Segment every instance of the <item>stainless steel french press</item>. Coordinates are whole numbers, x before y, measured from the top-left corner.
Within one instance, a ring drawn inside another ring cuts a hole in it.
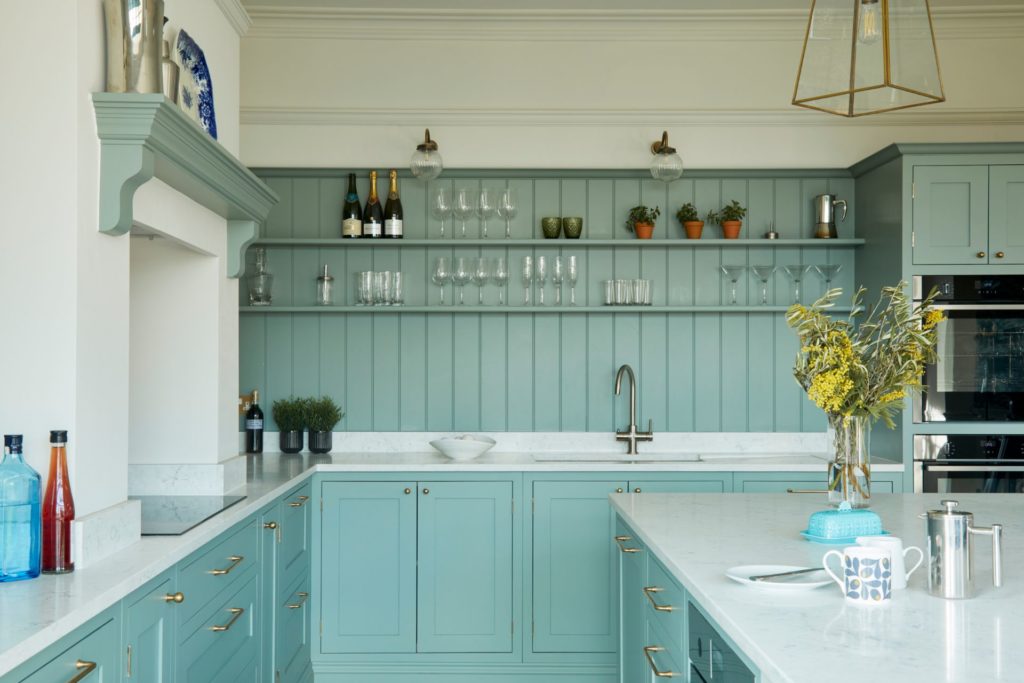
[[[972,513],[957,510],[958,501],[946,500],[940,502],[944,509],[927,511],[926,515],[927,523],[927,537],[928,577],[929,592],[933,595],[950,599],[972,598],[974,590],[974,568],[973,535],[983,535],[992,536],[993,586],[999,588],[1002,583],[1002,566],[1001,555],[1002,524],[994,524],[990,527],[974,527]]]

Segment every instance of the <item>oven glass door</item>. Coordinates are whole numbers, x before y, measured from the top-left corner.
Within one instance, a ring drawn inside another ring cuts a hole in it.
[[[925,388],[915,416],[917,422],[975,421],[1024,421],[1024,306],[941,306],[948,319],[938,327],[937,362],[926,369],[924,380]]]
[[[965,493],[1024,493],[1024,466],[988,465],[973,464],[969,465],[936,464],[924,463],[922,467],[921,480],[921,492],[926,493],[956,494]]]

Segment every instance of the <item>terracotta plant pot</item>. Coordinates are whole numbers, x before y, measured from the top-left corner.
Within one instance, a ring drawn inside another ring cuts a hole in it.
[[[721,223],[724,239],[738,239],[742,225],[742,221],[724,221]]]
[[[687,221],[683,223],[683,225],[687,239],[701,239],[704,222],[699,220],[697,221]]]
[[[636,223],[633,226],[637,239],[652,239],[654,228],[654,224]]]

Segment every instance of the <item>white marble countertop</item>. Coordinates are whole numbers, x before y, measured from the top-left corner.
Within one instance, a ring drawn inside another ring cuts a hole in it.
[[[903,683],[977,683],[1024,681],[1024,497],[1011,494],[876,495],[872,507],[882,518],[884,527],[912,546],[925,544],[925,521],[917,517],[946,497],[960,500],[962,510],[974,512],[976,525],[1004,524],[1004,586],[992,588],[990,544],[981,539],[976,542],[976,597],[969,600],[945,600],[927,594],[927,574],[921,568],[912,575],[907,590],[897,591],[891,604],[877,607],[847,606],[838,586],[832,585],[809,592],[784,594],[738,584],[723,576],[728,567],[752,564],[784,564],[816,567],[829,547],[810,543],[798,536],[811,513],[821,508],[820,501],[777,494],[726,494],[709,496],[686,494],[611,495],[613,505],[644,542],[763,674],[765,683],[862,683],[866,681],[899,681]]]

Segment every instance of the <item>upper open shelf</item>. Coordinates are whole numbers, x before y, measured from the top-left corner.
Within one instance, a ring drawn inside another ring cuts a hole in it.
[[[279,198],[268,186],[161,94],[93,93],[93,99],[101,148],[99,231],[120,236],[130,230],[133,220],[133,196],[138,187],[153,178],[157,178],[208,209],[227,219],[227,273],[231,278],[240,276],[244,268],[244,249],[258,236],[258,228]]]
[[[268,246],[320,247],[483,247],[571,247],[678,248],[821,248],[854,247],[865,244],[865,239],[701,239],[695,240],[677,239],[508,239],[497,237],[485,239],[477,238],[446,238],[431,239],[354,239],[332,238],[267,238],[256,240],[255,245]]]

